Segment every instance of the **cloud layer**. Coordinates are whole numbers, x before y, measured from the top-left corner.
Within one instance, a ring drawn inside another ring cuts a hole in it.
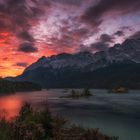
[[[108,15],[112,16],[117,15],[127,15],[127,14],[136,12],[140,10],[140,0],[132,1],[134,0],[114,0],[116,1],[112,0],[100,0],[99,2],[88,8],[84,14],[82,15],[82,19],[86,22],[87,22],[95,26],[96,26],[100,25],[103,21],[104,20],[104,16]]]

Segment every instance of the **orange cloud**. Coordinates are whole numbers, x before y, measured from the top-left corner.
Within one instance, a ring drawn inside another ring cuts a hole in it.
[[[44,56],[48,56],[53,55],[58,53],[46,47],[40,46],[38,47],[40,48],[38,52],[34,53],[29,53],[19,52],[17,51],[19,43],[18,43],[17,39],[12,36],[11,35],[7,33],[3,33],[3,35],[0,39],[0,77],[15,76],[19,75],[20,74],[24,71],[25,67],[16,64],[23,63],[27,63],[27,65],[29,65],[34,62],[37,61],[38,58],[44,55]],[[12,41],[13,43],[13,44],[11,43]],[[7,42],[5,41],[8,40]]]

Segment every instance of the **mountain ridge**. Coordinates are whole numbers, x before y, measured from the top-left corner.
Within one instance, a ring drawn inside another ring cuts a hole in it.
[[[20,75],[14,78],[14,80],[25,81],[29,81],[37,83],[43,86],[44,87],[65,87],[78,87],[88,86],[92,87],[92,82],[93,84],[98,86],[95,87],[105,87],[109,88],[109,85],[107,86],[101,86],[103,81],[104,77],[106,77],[106,81],[112,77],[113,78],[117,74],[119,78],[120,79],[116,78],[116,83],[114,78],[114,84],[117,83],[122,80],[121,84],[130,83],[140,82],[139,80],[133,80],[135,79],[128,75],[130,71],[134,73],[134,74],[131,75],[137,79],[135,73],[135,72],[136,71],[140,70],[140,40],[132,39],[127,39],[127,40],[122,43],[123,44],[118,44],[114,45],[114,47],[108,49],[108,51],[103,51],[93,54],[89,52],[82,52],[75,54],[70,54],[64,53],[48,57],[43,56],[37,61],[26,68],[24,72]],[[81,80],[85,80],[84,84],[81,83]],[[91,79],[90,77],[95,78],[96,76],[96,80]],[[138,71],[136,74],[137,74],[139,78],[139,74]],[[136,69],[133,72],[132,68]],[[88,78],[84,75],[89,75],[91,76],[87,76]],[[125,69],[126,66],[129,69]],[[130,86],[131,88],[131,84],[127,84]],[[113,69],[116,67],[118,69]],[[110,82],[113,82],[111,79]],[[96,81],[97,81],[98,84],[96,84]],[[105,76],[108,75],[108,77]],[[124,79],[122,78],[125,77]],[[105,85],[105,81],[104,84]]]

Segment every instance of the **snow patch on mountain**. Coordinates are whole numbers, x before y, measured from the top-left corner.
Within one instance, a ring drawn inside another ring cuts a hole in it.
[[[40,67],[49,68],[56,70],[68,68],[71,69],[87,69],[87,71],[92,71],[106,66],[112,63],[117,62],[121,62],[126,61],[124,62],[130,61],[136,63],[140,63],[140,40],[131,39],[127,39],[127,40],[123,42],[125,43],[113,45],[115,46],[113,47],[108,49],[108,51],[103,51],[93,54],[89,52],[83,52],[76,54],[69,54],[65,53],[49,57],[44,57],[46,56],[41,57],[38,61],[34,63],[25,69],[25,72],[30,71],[32,70]]]

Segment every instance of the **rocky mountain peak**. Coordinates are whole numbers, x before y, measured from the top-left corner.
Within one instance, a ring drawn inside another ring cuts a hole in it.
[[[121,44],[115,44],[114,47],[108,49],[108,51],[103,51],[93,54],[89,52],[82,52],[75,54],[62,53],[60,54],[49,57],[42,56],[39,60],[28,67],[25,71],[32,70],[40,67],[49,68],[56,69],[54,70],[61,69],[69,68],[76,69],[84,69],[88,67],[89,70],[95,70],[99,68],[104,67],[111,63],[116,62],[130,61],[136,63],[140,63],[140,40],[132,39],[127,39]]]

